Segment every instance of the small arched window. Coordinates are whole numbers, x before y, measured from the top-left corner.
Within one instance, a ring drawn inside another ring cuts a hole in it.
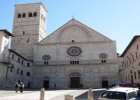
[[[29,16],[30,17],[32,17],[32,13],[30,11]]]
[[[21,14],[19,13],[17,17],[20,18],[21,18]]]
[[[22,17],[26,17],[26,14],[24,13],[23,12]]]
[[[37,12],[34,12],[34,15],[32,16],[36,17],[37,16]]]

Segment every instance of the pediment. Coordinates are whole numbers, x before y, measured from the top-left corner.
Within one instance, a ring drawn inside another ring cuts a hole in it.
[[[59,28],[51,34],[38,43],[39,44],[54,43],[68,43],[73,41],[76,42],[80,43],[81,42],[95,42],[95,41],[99,42],[108,41],[106,42],[113,41],[100,33],[94,30],[89,27],[74,19],[72,19],[65,24]]]

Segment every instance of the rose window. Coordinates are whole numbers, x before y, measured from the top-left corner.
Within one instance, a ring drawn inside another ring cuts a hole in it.
[[[49,55],[43,55],[42,58],[43,60],[47,61],[51,59],[51,56]]]
[[[105,53],[101,53],[100,55],[99,53],[99,58],[104,59],[105,59],[109,56]]]
[[[71,56],[77,56],[81,54],[81,49],[78,47],[72,46],[74,47],[70,47],[67,51],[67,53]]]

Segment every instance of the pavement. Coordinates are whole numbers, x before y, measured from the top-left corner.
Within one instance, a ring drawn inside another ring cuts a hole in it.
[[[44,100],[64,100],[64,95],[70,95],[74,96],[75,100],[87,100],[88,93],[88,89],[66,89],[68,90],[64,89],[66,90],[62,89],[54,89],[56,90],[47,89],[46,91],[45,89]],[[26,89],[22,92],[24,93],[17,92],[17,93],[13,90],[7,90],[9,89],[3,90],[1,88],[0,93],[0,100],[40,100],[40,90],[31,89],[29,90],[30,89]],[[105,90],[107,89],[92,89],[93,93],[93,96],[94,100],[97,100],[98,96]]]

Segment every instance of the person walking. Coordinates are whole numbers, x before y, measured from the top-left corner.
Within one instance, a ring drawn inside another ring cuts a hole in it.
[[[23,93],[24,85],[21,81],[20,83],[20,87],[19,87],[20,89],[20,93]]]
[[[19,88],[19,85],[17,81],[15,85],[14,84],[15,88],[15,92],[17,93]]]

